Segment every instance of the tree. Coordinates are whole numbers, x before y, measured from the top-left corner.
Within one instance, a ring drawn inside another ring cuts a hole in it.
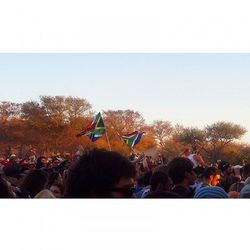
[[[232,142],[237,139],[240,139],[247,131],[246,129],[241,126],[237,124],[234,124],[230,122],[218,122],[206,127],[206,137],[208,141],[214,144],[220,143],[219,144],[222,146],[224,146]]]
[[[0,121],[3,122],[4,122],[10,119],[14,118],[18,118],[21,110],[21,105],[17,103],[9,102],[0,102]]]
[[[240,125],[228,122],[217,122],[211,125],[210,125],[205,128],[206,141],[208,142],[208,148],[210,152],[210,157],[212,161],[215,161],[221,158],[222,154],[226,147],[236,140],[238,140],[247,132],[246,129],[241,126]]]
[[[94,115],[91,104],[84,99],[70,96],[71,97],[66,97],[64,100],[66,108],[66,116],[69,120],[70,121],[73,119],[81,117],[89,117]]]
[[[153,122],[153,125],[152,125],[155,137],[157,143],[160,147],[162,149],[165,147],[166,143],[171,137],[173,133],[174,130],[170,122],[166,121],[157,120]]]
[[[198,149],[202,149],[206,151],[206,138],[205,131],[194,127],[188,127],[182,129],[177,136],[178,141],[182,143],[183,145],[187,145],[191,146],[193,151],[197,150]]]
[[[202,143],[206,138],[205,139],[205,134],[203,130],[193,127],[187,127],[189,128],[184,128],[182,132],[179,135],[179,141],[183,143],[184,144],[188,144],[192,145],[196,143]]]
[[[27,126],[29,127],[28,136],[33,138],[36,140],[32,143],[41,149],[39,150],[48,152],[55,151],[73,151],[82,141],[86,142],[85,138],[81,141],[74,136],[87,124],[87,122],[90,118],[89,116],[93,113],[91,109],[91,105],[84,99],[69,97],[57,96],[53,97],[49,96],[40,96],[40,103],[32,101],[24,103],[22,106],[22,117],[26,122]]]
[[[0,142],[1,140],[0,150],[5,153],[6,157],[7,156],[14,150],[17,143],[17,142],[21,140],[23,131],[23,125],[24,125],[20,119],[20,113],[21,105],[17,103],[9,102],[0,102]]]
[[[140,113],[132,110],[107,110],[109,111],[104,111],[105,124],[111,129],[116,131],[121,134],[126,133],[137,130],[141,130],[142,127],[145,126],[145,121],[143,117],[142,117]]]
[[[250,164],[250,145],[246,145],[248,144],[244,145],[241,147],[240,156],[239,155],[242,165],[244,161],[245,164]]]

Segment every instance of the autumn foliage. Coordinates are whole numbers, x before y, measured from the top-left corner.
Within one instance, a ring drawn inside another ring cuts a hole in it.
[[[7,156],[13,153],[18,153],[22,156],[32,149],[36,151],[38,155],[50,155],[56,153],[67,153],[74,154],[79,148],[83,149],[87,149],[95,147],[109,149],[108,140],[112,150],[117,151],[125,155],[129,154],[132,150],[120,139],[119,135],[132,132],[136,130],[146,132],[141,141],[136,147],[135,150],[142,152],[160,153],[168,159],[175,157],[187,146],[200,149],[207,161],[212,162],[218,159],[222,159],[234,161],[250,160],[250,146],[240,143],[239,139],[246,133],[245,129],[239,125],[225,122],[217,122],[202,129],[194,128],[196,127],[186,128],[181,125],[173,125],[168,121],[155,121],[151,124],[147,124],[142,116],[139,112],[131,110],[109,110],[103,111],[103,117],[107,133],[100,139],[97,142],[93,143],[86,137],[77,138],[76,135],[93,119],[95,112],[89,102],[85,99],[73,97],[55,96],[41,96],[39,101],[29,101],[21,104],[10,102],[0,102],[0,154]]]

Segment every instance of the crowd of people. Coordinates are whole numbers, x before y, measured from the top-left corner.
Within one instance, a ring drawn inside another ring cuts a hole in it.
[[[220,160],[213,164],[206,164],[201,155],[198,151],[193,152],[188,148],[177,157],[168,162],[160,155],[155,158],[147,156],[143,154],[137,155],[133,153],[128,159],[116,152],[112,152],[98,149],[91,150],[81,154],[76,154],[74,158],[57,156],[50,158],[42,156],[37,158],[35,154],[27,159],[21,159],[13,154],[7,159],[0,158],[0,198],[250,198],[250,165],[246,164],[243,166],[239,165],[233,166],[228,162]]]

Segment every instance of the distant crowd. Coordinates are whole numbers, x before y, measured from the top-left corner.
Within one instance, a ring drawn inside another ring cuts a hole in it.
[[[34,154],[26,158],[20,160],[14,153],[7,158],[0,158],[0,198],[250,198],[250,164],[232,166],[229,162],[219,160],[212,164],[206,164],[198,150],[192,151],[187,147],[180,155],[168,162],[160,155],[154,157],[133,153],[127,158],[118,153],[97,149],[92,150],[84,153],[78,151],[73,159],[68,156],[62,157],[58,155],[48,158],[43,156],[38,157]]]

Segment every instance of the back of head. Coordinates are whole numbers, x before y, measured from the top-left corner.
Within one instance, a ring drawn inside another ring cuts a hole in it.
[[[243,175],[244,179],[247,179],[250,175],[250,164],[248,164],[244,166],[243,169]]]
[[[156,171],[156,172],[152,174],[150,182],[151,190],[151,191],[155,192],[159,186],[163,187],[167,186],[167,185],[169,182],[169,178],[167,174],[163,172],[159,171]]]
[[[131,162],[127,159],[121,155],[115,152],[110,152],[103,150],[95,149],[83,155],[75,164],[70,167],[68,176],[65,188],[65,197],[70,198],[89,198],[93,197],[100,198],[108,198],[111,189],[123,178],[135,178],[135,168]]]
[[[46,189],[45,189],[41,191],[37,194],[36,195],[34,198],[40,198],[45,199],[52,198],[56,198],[50,190]]]
[[[48,185],[49,187],[56,182],[60,174],[58,173],[60,172],[55,171],[51,173],[50,173],[48,177]]]
[[[29,194],[32,198],[38,193],[42,190],[44,189],[48,182],[48,174],[45,172],[41,170],[34,170],[28,174],[24,179],[22,184],[20,188],[23,189],[29,193]]]
[[[218,169],[222,171],[223,172],[224,172],[230,167],[230,163],[226,161],[220,161],[218,165]]]
[[[185,178],[185,173],[187,172],[191,173],[193,169],[193,165],[191,161],[188,159],[181,157],[180,157],[173,159],[168,165],[168,172],[169,176],[172,180],[175,185],[181,183]]]
[[[242,198],[250,198],[250,185],[245,185],[241,191],[240,190],[240,194],[239,197]]]
[[[14,198],[13,192],[11,191],[11,187],[9,186],[7,181],[0,175],[0,198]]]
[[[168,174],[168,166],[166,165],[162,165],[164,166],[160,166],[154,169],[153,172],[157,172],[160,171],[166,174],[167,176]]]
[[[65,170],[68,169],[71,164],[71,161],[69,159],[65,159],[67,160],[62,161],[56,169],[61,175],[62,175]]]
[[[229,198],[226,192],[222,188],[218,187],[213,187],[209,186],[207,187],[203,187],[199,189],[198,190],[195,194],[194,198],[215,198],[213,199],[222,198]]]
[[[242,182],[238,182],[234,183],[230,186],[229,191],[232,192],[238,192],[239,193],[244,187],[244,183]]]
[[[203,175],[205,179],[209,179],[211,177],[209,176],[216,175],[216,168],[214,167],[209,167],[205,169]]]
[[[10,177],[11,177],[19,179],[22,172],[22,167],[19,165],[13,165],[15,166],[7,167],[3,168],[3,170],[5,174],[5,176]]]
[[[198,178],[202,177],[205,171],[205,168],[200,166],[198,166],[193,169],[196,174]]]

